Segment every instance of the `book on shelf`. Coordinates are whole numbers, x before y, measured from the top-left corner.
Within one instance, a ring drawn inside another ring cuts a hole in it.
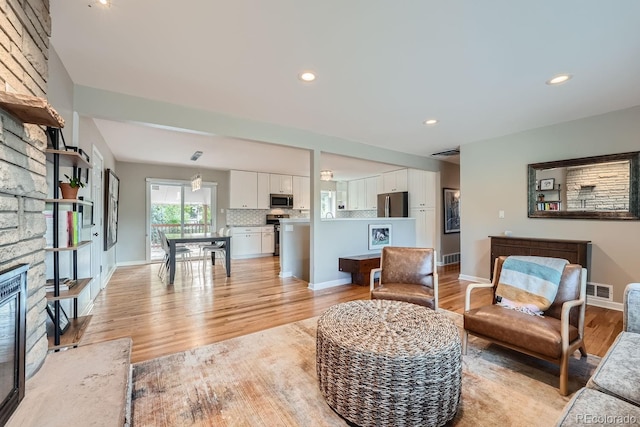
[[[78,212],[74,211],[67,211],[67,216],[69,235],[69,241],[71,246],[75,246],[78,245],[79,241],[81,223],[79,220]]]
[[[69,236],[68,219],[67,215],[62,211],[58,217],[58,248],[65,248],[69,246]],[[53,247],[53,240],[54,235],[53,231],[54,227],[53,218],[53,211],[49,210],[50,211],[44,211],[46,228],[45,238],[46,240],[46,247]]]
[[[561,202],[554,201],[552,202],[538,202],[537,205],[537,210],[540,211],[559,211],[561,208]]]
[[[66,291],[74,287],[77,283],[77,281],[69,278],[61,278],[59,282],[59,291]],[[45,292],[54,292],[54,279],[47,279],[45,287]]]

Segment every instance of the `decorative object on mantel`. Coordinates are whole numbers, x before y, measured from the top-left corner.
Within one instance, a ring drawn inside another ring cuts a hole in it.
[[[29,95],[5,92],[0,90],[0,107],[24,123],[43,125],[59,128],[64,127],[64,120],[51,106],[46,99]]]

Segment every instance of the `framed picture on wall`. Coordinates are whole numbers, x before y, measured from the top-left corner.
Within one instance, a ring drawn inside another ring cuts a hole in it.
[[[119,179],[111,169],[106,169],[105,196],[105,219],[104,224],[105,228],[104,233],[104,249],[105,251],[111,248],[117,242],[118,220],[119,188]]]
[[[540,190],[553,190],[555,183],[555,179],[553,178],[549,178],[545,179],[541,179],[540,182]]]
[[[443,188],[444,228],[444,234],[455,233],[460,233],[460,189],[455,189]]]
[[[392,228],[391,224],[369,224],[368,243],[368,250],[380,249],[385,246],[391,245],[392,239]]]

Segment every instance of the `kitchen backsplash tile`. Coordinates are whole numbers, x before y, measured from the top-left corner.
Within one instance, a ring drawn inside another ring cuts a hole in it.
[[[226,222],[227,226],[238,226],[261,225],[266,223],[266,215],[271,213],[278,214],[289,214],[291,218],[309,218],[309,212],[302,212],[298,210],[278,209],[228,209],[226,213]]]
[[[338,210],[336,214],[336,218],[366,218],[377,217],[377,210],[364,210],[350,211]]]

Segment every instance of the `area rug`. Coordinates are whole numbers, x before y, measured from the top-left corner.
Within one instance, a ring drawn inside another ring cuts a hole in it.
[[[133,426],[344,426],[348,424],[327,405],[317,386],[315,355],[317,317],[133,365]],[[476,338],[471,338],[467,356],[463,357],[462,400],[452,426],[552,426],[570,397],[560,396],[557,389],[559,368],[553,364],[495,346]],[[570,362],[570,378],[569,389],[572,394],[585,384],[601,359],[592,355],[581,359],[576,356]],[[457,324],[461,323],[460,315],[448,312]]]

